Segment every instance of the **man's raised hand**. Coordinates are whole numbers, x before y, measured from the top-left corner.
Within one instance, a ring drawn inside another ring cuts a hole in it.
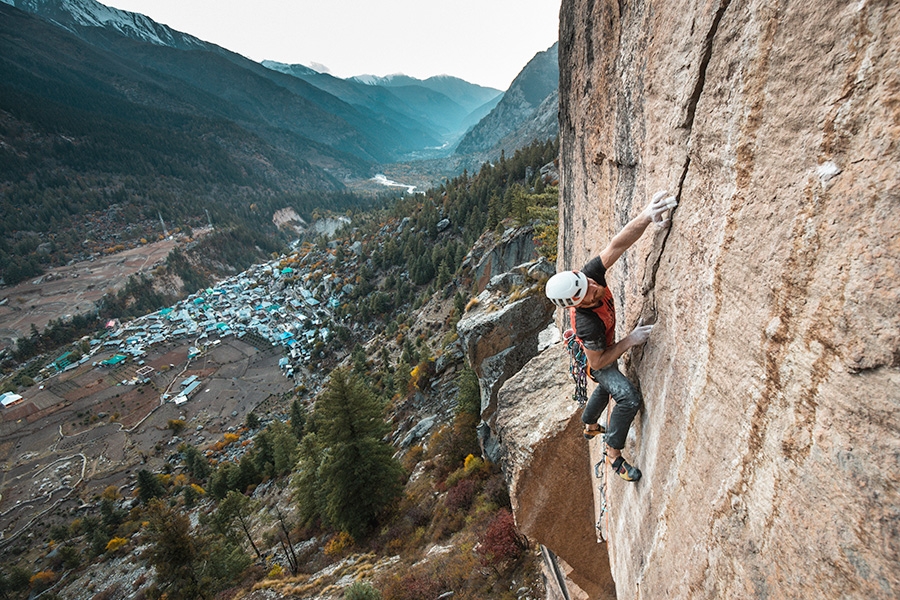
[[[647,342],[652,330],[653,325],[638,325],[629,335],[630,341],[632,346],[641,345]]]
[[[644,210],[654,224],[660,227],[666,227],[669,223],[669,218],[664,217],[665,213],[677,206],[677,202],[674,196],[667,196],[668,192],[664,190],[660,190],[654,195],[651,201]]]

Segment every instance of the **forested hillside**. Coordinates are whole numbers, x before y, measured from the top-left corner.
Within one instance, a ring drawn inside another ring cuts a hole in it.
[[[245,426],[201,447],[187,442],[141,449],[144,457],[132,486],[85,498],[83,511],[51,515],[14,542],[0,547],[4,561],[0,589],[14,600],[57,584],[43,598],[117,597],[233,599],[261,590],[329,598],[342,592],[331,585],[349,568],[369,576],[345,591],[354,597],[399,600],[436,596],[451,590],[462,599],[499,598],[513,586],[540,586],[533,553],[515,530],[503,479],[497,468],[481,459],[475,433],[479,408],[478,383],[454,350],[456,325],[473,291],[469,250],[482,233],[530,223],[555,241],[556,188],[549,187],[539,169],[556,159],[558,144],[537,142],[473,174],[465,173],[422,195],[404,197],[383,208],[351,211],[351,224],[333,239],[310,239],[276,263],[297,275],[296,284],[312,285],[339,276],[344,292],[330,322],[321,325],[332,334],[308,365],[313,378],[297,382],[294,392],[247,415]],[[424,405],[450,417],[417,443],[400,445],[397,434],[410,419],[421,418]],[[185,421],[169,421],[172,436],[187,435]],[[424,314],[446,314],[443,322],[424,324]],[[313,395],[317,380],[331,374],[321,393]],[[336,576],[306,577],[321,569]],[[545,243],[540,251],[553,255],[554,245]],[[85,584],[98,567],[103,574]],[[427,552],[436,545],[446,549],[437,554]]]

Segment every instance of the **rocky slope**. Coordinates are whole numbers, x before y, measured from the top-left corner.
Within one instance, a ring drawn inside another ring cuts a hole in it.
[[[593,566],[573,565],[572,581],[603,581],[594,570],[607,558],[617,598],[893,598],[900,594],[898,517],[900,362],[900,300],[897,289],[900,248],[893,218],[900,206],[897,147],[900,121],[900,5],[888,2],[802,4],[657,2],[622,3],[576,0],[562,3],[560,40],[561,219],[559,268],[580,267],[662,187],[679,198],[671,230],[650,230],[613,268],[609,280],[619,306],[617,333],[622,337],[642,318],[657,322],[647,347],[620,362],[642,389],[645,405],[633,424],[625,452],[644,470],[639,484],[597,479],[589,465],[599,461],[600,440],[591,443],[591,460],[573,454],[575,476],[567,493],[559,493],[560,468],[543,470],[544,485],[532,483],[542,455],[566,456],[548,447],[559,435],[530,439],[523,411],[503,412],[507,388],[520,378],[533,383],[518,389],[526,406],[546,402],[545,421],[578,419],[578,412],[544,399],[568,378],[564,370],[552,376],[539,356],[500,391],[499,420],[505,428],[504,442],[518,447],[511,475],[519,526],[583,509],[584,494],[594,491],[594,518],[570,524],[566,535],[551,536],[545,526],[537,539],[563,558],[585,548],[579,542],[596,529],[609,543],[593,546]],[[559,502],[551,513],[534,513],[541,497],[555,492]]]
[[[502,149],[509,153],[523,145],[522,138],[529,135],[524,143],[529,143],[535,139],[542,140],[555,137],[558,132],[558,124],[555,117],[557,110],[557,89],[559,78],[558,59],[558,43],[535,55],[515,79],[498,104],[469,132],[460,141],[455,151],[458,155],[475,154],[488,156],[492,160],[498,158]]]

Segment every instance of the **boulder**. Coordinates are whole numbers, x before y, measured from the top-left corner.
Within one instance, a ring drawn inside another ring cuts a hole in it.
[[[538,351],[542,333],[552,321],[554,307],[543,294],[544,278],[533,279],[529,272],[540,274],[540,270],[533,269],[534,263],[517,266],[509,277],[504,276],[495,280],[496,286],[492,289],[485,289],[457,324],[457,330],[463,350],[479,380],[481,395],[481,415],[484,425],[479,430],[479,437],[487,457],[496,463],[499,453],[495,442],[490,439],[499,388],[511,376],[521,369]]]
[[[566,591],[563,597],[584,597],[596,599],[615,599],[615,586],[610,571],[606,545],[598,543],[595,527],[594,502],[591,481],[591,461],[588,444],[582,435],[581,410],[573,399],[574,384],[568,372],[569,360],[565,346],[559,342],[536,357],[500,388],[495,429],[503,447],[502,466],[509,485],[511,502],[518,529],[531,540],[548,548],[553,554],[543,553],[550,572],[556,574],[550,581],[560,580]],[[553,556],[560,558],[570,568],[561,568]]]

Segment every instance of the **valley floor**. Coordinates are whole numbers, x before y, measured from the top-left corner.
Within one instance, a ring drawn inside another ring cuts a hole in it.
[[[114,353],[96,354],[91,361],[23,391],[24,402],[0,414],[0,554],[15,546],[15,540],[51,526],[44,514],[64,515],[69,510],[52,510],[57,507],[75,509],[113,485],[127,498],[134,490],[137,470],[162,471],[166,456],[173,453],[182,440],[203,451],[213,447],[224,455],[240,450],[240,441],[221,447],[225,433],[241,432],[248,413],[281,412],[280,401],[295,383],[284,377],[279,368],[280,350],[270,347],[259,348],[230,336],[190,360],[187,341],[154,347],[144,361],[155,370],[146,383],[133,383],[139,365],[131,362],[110,368],[98,364]],[[201,383],[194,396],[181,405],[161,400],[161,395],[180,390],[182,381],[196,375]],[[170,420],[184,420],[185,428],[177,435],[167,426]]]
[[[167,256],[178,244],[176,240],[169,238],[135,248],[50,270],[41,276],[16,285],[0,288],[0,301],[6,301],[0,308],[0,349],[13,346],[16,338],[30,335],[32,325],[42,332],[49,322],[66,316],[91,312],[105,293],[121,288],[131,275],[150,271],[156,266],[164,263]]]

